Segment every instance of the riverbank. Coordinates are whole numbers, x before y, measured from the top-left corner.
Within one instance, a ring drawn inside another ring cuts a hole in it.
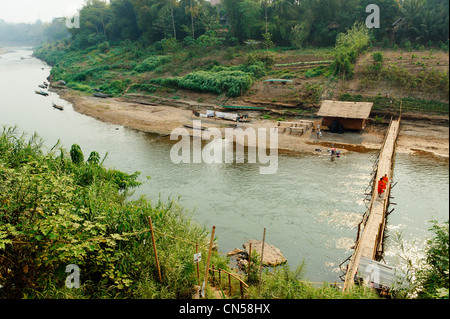
[[[173,130],[200,118],[192,116],[192,110],[205,110],[211,106],[195,102],[157,98],[153,96],[133,95],[104,99],[86,95],[80,92],[68,89],[53,88],[63,99],[72,103],[75,111],[95,118],[102,121],[150,133],[169,135]],[[278,140],[280,153],[317,153],[317,149],[323,149],[330,148],[332,144],[342,150],[343,154],[353,151],[362,152],[380,148],[387,126],[379,125],[369,125],[363,133],[347,132],[341,135],[324,132],[322,138],[318,139],[315,133],[308,129],[302,136],[279,132]],[[437,120],[431,117],[411,120],[409,115],[407,120],[402,121],[397,150],[404,153],[417,154],[429,154],[446,158],[449,158],[449,136],[448,117],[442,116]],[[244,128],[251,127],[256,129],[264,127],[268,128],[277,126],[277,121],[260,119],[258,112],[250,112],[250,123],[244,124]],[[237,123],[228,121],[202,118],[202,127],[216,127],[222,130]],[[320,119],[314,121],[320,124]]]

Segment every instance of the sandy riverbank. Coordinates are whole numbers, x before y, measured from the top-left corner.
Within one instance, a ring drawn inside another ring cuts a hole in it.
[[[182,107],[178,106],[165,105],[151,97],[142,104],[142,98],[137,103],[135,99],[125,98],[111,98],[103,99],[86,95],[66,89],[57,89],[58,94],[64,99],[72,103],[74,108],[78,112],[106,122],[146,132],[167,135],[171,133],[173,129],[181,127],[185,124],[192,124],[192,120],[199,120],[200,118],[192,116],[192,105],[187,101],[168,101],[164,104],[182,105]],[[341,135],[324,132],[322,138],[318,140],[315,133],[310,130],[301,136],[280,132],[278,137],[279,153],[294,153],[315,152],[319,148],[325,150],[333,144],[344,153],[351,151],[363,151],[380,148],[387,127],[369,126],[363,133],[347,132]],[[428,120],[404,120],[402,124],[398,144],[398,152],[421,154],[425,153],[448,158],[449,154],[449,133],[448,120],[438,124],[432,123]],[[252,127],[256,129],[260,127],[275,127],[278,122],[271,120],[262,120],[252,116],[257,114],[250,114],[250,123],[245,123],[243,127]],[[228,121],[202,118],[202,127],[216,127],[222,130],[227,127],[231,127],[237,123]],[[197,105],[196,109],[201,106]]]

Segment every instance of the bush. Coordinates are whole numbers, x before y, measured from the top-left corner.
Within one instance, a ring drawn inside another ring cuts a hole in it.
[[[150,93],[153,93],[157,91],[158,87],[155,86],[150,84],[141,84],[135,83],[130,87],[130,91],[142,91]]]
[[[108,41],[106,41],[98,45],[98,49],[103,53],[105,53],[109,51],[110,47],[110,45]]]
[[[72,80],[76,82],[81,82],[86,81],[92,78],[96,79],[101,77],[104,72],[105,71],[110,70],[110,66],[108,65],[102,65],[90,68],[89,68],[83,71],[73,75],[69,77],[69,80]]]
[[[213,69],[212,71],[201,71],[193,72],[182,77],[178,77],[162,79],[154,79],[150,82],[166,86],[174,86],[189,90],[201,92],[209,92],[217,94],[222,94],[223,92],[227,92],[227,96],[235,97],[239,96],[244,92],[250,88],[252,84],[252,80],[250,75],[242,71],[224,71],[226,70],[218,71]]]
[[[175,38],[171,37],[172,38],[167,38],[163,39],[160,41],[155,43],[155,47],[161,51],[165,53],[163,54],[174,53],[180,50],[181,48],[181,44],[177,42],[177,40]]]
[[[326,72],[327,68],[323,66],[319,66],[312,69],[306,71],[305,73],[305,77],[307,78],[311,78],[320,76]]]
[[[171,61],[171,58],[166,56],[151,56],[139,64],[134,68],[135,71],[140,73],[152,71],[156,69],[158,67],[167,63]]]
[[[331,69],[335,75],[343,74],[348,77],[353,77],[354,65],[358,56],[365,52],[370,47],[370,37],[369,32],[365,25],[357,22],[353,25],[352,29],[348,30],[347,33],[340,33],[337,38],[334,53],[335,59],[331,66]]]
[[[372,59],[373,57],[374,61],[379,63],[383,62],[383,56],[382,52],[378,51],[372,54]]]
[[[17,130],[9,128],[0,133],[0,286],[0,298],[188,298],[197,282],[192,252],[196,247],[185,242],[198,243],[201,252],[206,253],[207,234],[202,227],[192,222],[190,215],[173,202],[152,204],[143,198],[135,201],[127,200],[127,191],[139,185],[137,181],[138,172],[132,175],[103,167],[97,153],[91,153],[87,163],[78,157],[76,165],[63,149],[56,153],[43,154],[41,140],[35,136],[27,140],[17,134]],[[154,257],[151,250],[148,216],[151,216],[155,230],[175,236],[180,240],[165,236],[157,236],[156,240],[164,283],[159,283]],[[65,267],[70,264],[76,264],[81,270],[81,289],[69,289],[65,287],[66,278]],[[214,263],[226,267],[226,259],[213,254]],[[81,148],[74,146],[73,150],[81,153]]]
[[[275,63],[275,56],[273,53],[264,51],[264,52],[260,51],[256,51],[248,54],[246,57],[245,65],[251,65],[256,64],[263,63],[266,69],[268,69],[272,67]]]
[[[417,273],[421,288],[419,295],[420,298],[445,299],[449,299],[449,221],[442,223],[438,223],[437,221],[433,221],[430,231],[433,233],[433,237],[427,241],[426,258],[427,267],[420,269]]]
[[[72,89],[84,92],[92,92],[91,86],[76,82],[72,82],[68,84],[68,87],[72,88]]]

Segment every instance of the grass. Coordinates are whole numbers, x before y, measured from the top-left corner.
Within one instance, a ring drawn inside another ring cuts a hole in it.
[[[130,190],[139,186],[138,173],[129,174],[104,167],[100,155],[93,151],[86,161],[81,147],[74,145],[69,153],[57,143],[47,154],[42,151],[43,143],[36,134],[28,138],[16,129],[4,127],[0,134],[0,246],[0,283],[3,287],[0,291],[0,298],[58,298],[62,299],[123,298],[179,299],[192,297],[198,282],[193,256],[197,242],[203,257],[207,255],[209,236],[204,227],[193,222],[192,214],[181,207],[174,201],[152,203],[148,199],[129,200],[128,195]],[[264,271],[261,295],[257,291],[257,271],[259,267],[256,254],[253,255],[251,276],[245,279],[250,286],[246,293],[246,298],[372,298],[374,293],[364,290],[345,294],[327,285],[317,288],[305,282],[301,269],[291,273],[287,265],[273,272]],[[68,264],[76,264],[82,271],[81,288],[69,289],[64,286],[67,274],[63,271]],[[163,282],[159,282],[149,231],[148,215],[152,218]],[[211,265],[229,271],[229,259],[213,251]],[[239,284],[234,281],[231,294],[227,291],[227,298],[239,298]],[[200,265],[200,274],[205,272],[205,260]],[[213,296],[208,286],[206,295]]]
[[[362,101],[374,103],[373,110],[382,111],[391,111],[399,113],[401,108],[403,112],[417,112],[435,114],[449,114],[449,103],[440,101],[430,100],[425,100],[417,98],[408,98],[410,97],[401,98],[387,97],[382,95],[374,96],[365,96],[358,94],[352,94],[344,93],[339,96],[339,101],[353,101],[358,102]]]

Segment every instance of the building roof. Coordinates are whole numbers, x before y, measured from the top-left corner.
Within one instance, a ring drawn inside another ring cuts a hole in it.
[[[317,115],[324,117],[346,118],[355,119],[368,119],[373,106],[373,102],[348,102],[338,101],[324,100],[320,109]]]

